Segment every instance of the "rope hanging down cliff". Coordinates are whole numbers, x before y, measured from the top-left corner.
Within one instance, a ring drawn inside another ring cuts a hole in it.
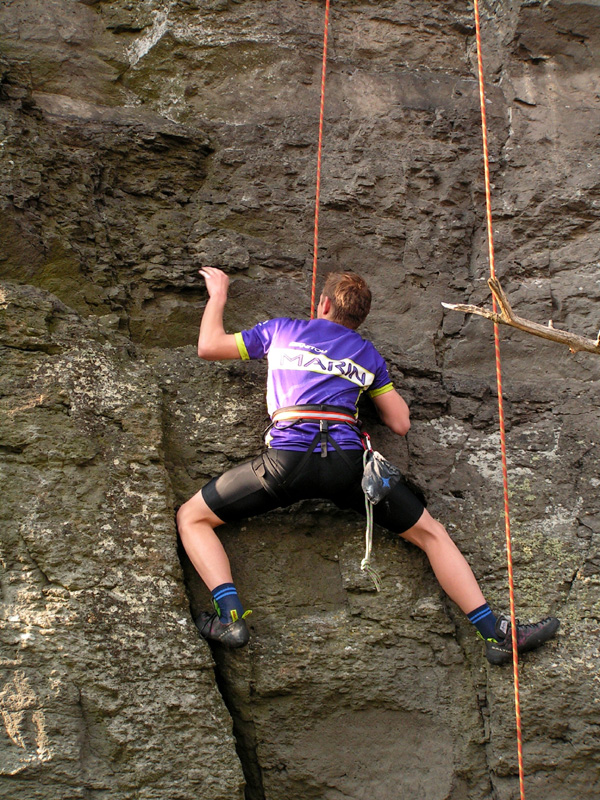
[[[522,734],[519,683],[517,633],[518,628],[515,614],[514,583],[512,551],[512,541],[510,525],[509,500],[505,423],[503,401],[501,363],[498,324],[494,320],[494,337],[502,468],[507,561],[510,607],[515,707],[520,791],[521,800],[525,800],[523,769]],[[479,90],[481,114],[486,206],[486,218],[491,281],[496,283],[490,184],[485,91],[482,54],[480,17],[478,0],[474,0],[474,11],[476,34]],[[318,253],[318,239],[324,106],[330,0],[326,0],[321,84],[318,147],[314,234],[313,266],[311,296],[311,319],[314,319]],[[495,294],[493,300],[493,313],[497,314]]]
[[[330,6],[330,0],[326,0],[325,13],[323,45],[322,67],[321,78],[321,91],[317,156],[316,196],[315,203],[314,235],[313,254],[313,264],[311,294],[311,320],[315,317],[316,284],[317,274],[318,248],[319,213],[321,176],[322,148],[324,113],[325,86],[327,59],[327,52]]]
[[[513,672],[520,794],[521,800],[525,800],[519,682],[517,635],[517,625],[515,611],[512,542],[510,524],[508,479],[506,449],[505,423],[503,401],[501,361],[498,324],[494,322],[494,337],[501,453],[503,484],[506,547],[510,608],[513,664]],[[479,4],[478,0],[474,0],[474,11],[476,30],[479,93],[481,113],[486,212],[490,274],[492,280],[496,278],[495,269],[494,247],[491,202],[485,90],[483,66]],[[496,300],[494,296],[494,312],[496,312]]]

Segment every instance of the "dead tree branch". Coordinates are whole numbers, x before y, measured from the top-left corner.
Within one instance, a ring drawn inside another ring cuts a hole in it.
[[[491,277],[488,283],[502,313],[498,313],[478,306],[463,304],[453,304],[441,303],[446,308],[459,312],[479,315],[500,324],[505,324],[536,336],[567,345],[572,353],[582,351],[600,354],[600,331],[595,342],[582,336],[566,331],[555,329],[551,320],[547,326],[516,316],[505,293],[497,279]]]

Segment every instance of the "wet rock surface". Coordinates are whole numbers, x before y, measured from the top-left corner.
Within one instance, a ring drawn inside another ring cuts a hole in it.
[[[360,570],[364,523],[323,503],[306,504],[222,529],[242,598],[253,609],[251,645],[239,653],[212,652],[196,635],[188,611],[206,607],[207,594],[177,549],[173,511],[211,476],[258,453],[265,421],[263,364],[199,362],[193,344],[206,295],[195,270],[204,263],[226,268],[232,279],[225,324],[233,332],[273,315],[308,314],[324,3],[305,0],[94,2],[10,0],[0,7],[0,294],[2,505],[0,798],[186,798],[269,800],[416,797],[420,800],[509,799],[519,796],[511,668],[489,668],[469,623],[441,593],[422,553],[378,530],[374,561],[384,580],[379,594]],[[443,310],[441,302],[489,303],[474,28],[470,2],[332,2],[323,163],[319,272],[349,267],[368,277],[375,306],[363,329],[387,358],[395,384],[411,405],[413,426],[406,440],[392,436],[363,408],[376,445],[420,486],[472,565],[493,608],[508,609],[493,341],[489,322]],[[600,562],[598,359],[503,328],[502,345],[517,613],[523,620],[555,613],[563,622],[557,639],[520,665],[527,798],[596,798],[600,766],[597,699]],[[598,334],[600,99],[597,93],[600,13],[597,2],[482,3],[497,273],[518,315],[594,338]]]

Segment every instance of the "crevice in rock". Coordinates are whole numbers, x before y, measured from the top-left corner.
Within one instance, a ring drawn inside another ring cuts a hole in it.
[[[18,535],[28,558],[42,580],[42,586],[47,586],[54,582],[57,586],[58,585],[56,581],[51,581],[50,579],[34,557],[29,547],[27,540],[19,530],[17,530]]]
[[[240,651],[225,650],[218,646],[211,647],[214,663],[214,672],[216,685],[232,721],[232,732],[235,742],[236,752],[239,759],[246,784],[245,791],[245,800],[265,800],[262,778],[262,772],[257,753],[257,740],[254,722],[250,713],[250,692],[248,676],[249,664],[247,648]],[[197,613],[193,610],[198,608],[200,593],[200,580],[190,562],[178,536],[178,556],[182,567],[187,595],[190,601],[192,616]]]
[[[573,570],[571,575],[565,582],[564,598],[560,608],[567,609],[571,601],[571,594],[573,593],[576,583],[584,577],[587,577],[586,572],[590,563],[592,563],[591,573],[595,573],[592,556],[594,543],[594,530],[578,516],[575,521],[581,528],[585,528],[589,533],[586,546],[577,565]]]
[[[244,679],[237,667],[241,665],[242,659],[247,666],[247,654],[243,652],[230,652],[215,648],[213,650],[216,683],[233,723],[233,733],[236,743],[236,751],[239,757],[246,783],[245,792],[245,800],[265,800],[261,766],[258,759],[256,729],[254,722],[249,712],[249,692],[245,692],[238,683]]]
[[[249,691],[243,691],[241,683],[244,679],[244,665],[248,665],[248,657],[245,651],[225,651],[217,646],[212,649],[216,685],[232,721],[232,731],[238,756],[246,783],[245,792],[245,800],[265,800],[261,769],[258,763],[254,723],[248,713],[248,703],[244,701],[249,696]],[[193,618],[198,613],[200,593],[206,590],[187,556],[177,530],[177,513],[180,503],[176,502],[173,509],[174,528],[177,533],[177,554],[181,565],[186,593],[190,602],[190,610]],[[168,429],[169,419],[166,397],[165,386],[162,385],[163,396],[162,435],[162,447],[166,465],[172,464],[174,455],[169,445]],[[169,483],[174,496],[178,496],[169,472]]]

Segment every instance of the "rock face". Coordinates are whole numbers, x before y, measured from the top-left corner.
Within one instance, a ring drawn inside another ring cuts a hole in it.
[[[237,331],[268,317],[308,314],[324,2],[304,0],[148,0],[142,3],[9,0],[0,7],[0,294],[2,506],[0,798],[246,799],[509,800],[519,795],[511,668],[489,668],[469,623],[441,592],[422,553],[379,531],[374,555],[384,586],[377,594],[361,570],[363,522],[321,503],[309,503],[222,529],[242,598],[253,611],[251,644],[242,652],[213,652],[197,638],[187,609],[205,608],[208,596],[177,547],[173,511],[211,476],[257,453],[264,421],[264,364],[199,362],[193,343],[206,294],[195,270],[203,263],[224,267],[232,277],[226,327]],[[488,304],[488,271],[472,6],[466,2],[333,0],[332,6],[323,162],[319,272],[352,267],[369,279],[376,303],[363,329],[387,358],[395,384],[411,405],[413,426],[406,440],[391,435],[364,409],[376,446],[418,483],[472,565],[493,608],[508,609],[502,492],[491,324],[442,309],[441,301]],[[522,619],[554,613],[563,621],[558,638],[520,664],[525,786],[528,798],[595,799],[600,791],[600,744],[597,691],[600,623],[599,360],[505,328],[501,332],[517,612]],[[596,338],[599,324],[600,8],[596,2],[524,1],[482,4],[497,273],[518,315]]]
[[[154,375],[121,336],[106,336],[94,320],[86,321],[47,293],[32,287],[5,284],[2,292],[3,406],[2,600],[3,604],[2,657],[2,797],[189,797],[194,792],[217,798],[241,797],[241,770],[232,753],[231,727],[215,684],[210,654],[198,647],[189,614],[173,540],[173,499],[161,453],[162,393]],[[213,766],[209,776],[202,766],[205,760]]]

